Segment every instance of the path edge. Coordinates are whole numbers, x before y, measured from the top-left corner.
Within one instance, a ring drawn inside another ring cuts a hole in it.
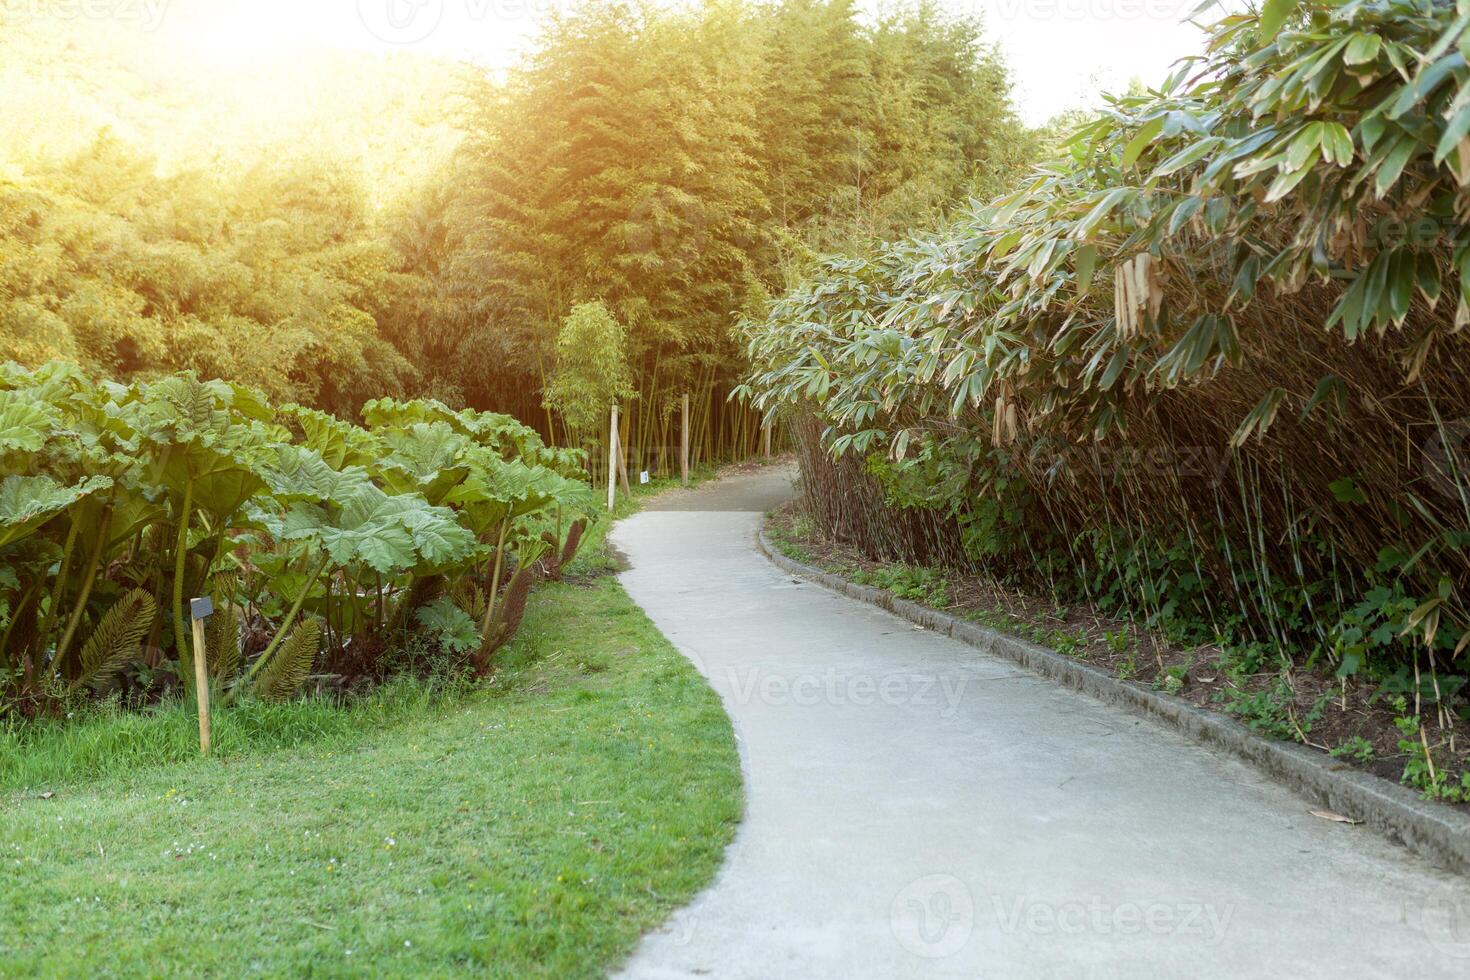
[[[1424,800],[1409,789],[1349,767],[1304,746],[1261,738],[1241,723],[1194,706],[1188,702],[1115,677],[1096,668],[1039,645],[896,596],[885,590],[860,584],[790,558],[773,546],[763,524],[756,533],[758,550],[778,568],[849,597],[877,606],[910,622],[1015,663],[1035,673],[1104,702],[1152,718],[1207,746],[1224,749],[1310,800],[1367,826],[1445,869],[1470,874],[1470,814]]]

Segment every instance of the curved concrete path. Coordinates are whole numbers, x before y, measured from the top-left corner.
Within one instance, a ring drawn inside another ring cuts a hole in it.
[[[722,696],[740,741],[748,794],[746,817],[715,884],[641,945],[623,972],[636,978],[1159,977],[1470,977],[1470,886],[1370,832],[1310,816],[1311,804],[1246,767],[1145,720],[1064,689],[876,609],[784,575],[757,553],[753,541],[764,511],[790,495],[792,471],[773,467],[667,497],[617,526],[612,539],[632,564],[621,577],[626,589]]]

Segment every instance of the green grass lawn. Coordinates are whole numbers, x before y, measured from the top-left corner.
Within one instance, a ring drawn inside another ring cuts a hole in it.
[[[344,709],[306,701],[272,721],[246,715],[216,759],[133,766],[83,781],[44,782],[46,765],[72,761],[94,726],[109,744],[132,744],[120,727],[173,746],[166,726],[193,724],[182,709],[140,721],[88,720],[77,727],[83,734],[46,733],[34,747],[41,763],[0,766],[0,971],[8,975],[440,975],[469,971],[501,976],[596,976],[615,965],[637,940],[712,878],[741,813],[741,782],[731,728],[716,698],[609,576],[590,574],[607,563],[594,541],[577,580],[540,586],[493,686],[433,692],[406,682]],[[76,771],[109,771],[97,756]],[[24,751],[13,739],[0,753]]]

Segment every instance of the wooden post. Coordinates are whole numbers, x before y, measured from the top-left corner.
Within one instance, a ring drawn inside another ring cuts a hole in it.
[[[763,456],[768,460],[771,456],[771,423],[768,416],[763,419],[762,439],[763,451]]]
[[[686,488],[689,484],[690,416],[690,395],[686,392],[682,397],[681,424],[681,482]]]
[[[608,446],[608,489],[607,506],[609,511],[614,510],[617,479],[618,415],[617,404],[612,404],[611,411],[610,436]]]
[[[211,744],[211,726],[209,680],[206,656],[206,646],[203,620],[213,613],[212,601],[208,598],[194,598],[190,604],[194,661],[195,689],[198,711],[200,745],[202,756],[207,758],[210,754]]]
[[[631,496],[631,488],[628,473],[627,459],[619,431],[617,435],[617,459],[620,482],[625,496]]]

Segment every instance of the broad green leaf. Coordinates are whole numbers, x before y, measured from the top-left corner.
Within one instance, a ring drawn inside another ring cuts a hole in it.
[[[1381,39],[1377,34],[1357,33],[1352,36],[1344,52],[1343,60],[1346,65],[1359,65],[1375,61],[1381,48]]]
[[[1324,124],[1322,143],[1326,158],[1343,167],[1349,166],[1354,158],[1354,148],[1351,135],[1347,127],[1338,122],[1329,122]]]
[[[15,451],[30,453],[40,450],[45,443],[48,434],[58,423],[59,415],[54,408],[24,392],[10,391],[0,391],[0,452]]]
[[[1459,108],[1446,125],[1436,146],[1433,159],[1436,165],[1440,165],[1470,132],[1470,103]]]
[[[1338,417],[1342,416],[1346,409],[1348,401],[1348,393],[1346,383],[1337,375],[1327,375],[1320,379],[1312,395],[1307,401],[1299,417],[1304,420],[1319,406],[1330,403],[1335,409]]]
[[[12,475],[0,480],[0,546],[11,544],[38,530],[44,524],[84,498],[112,487],[114,482],[106,477],[97,476],[89,477],[74,486],[65,486],[48,476]]]
[[[416,610],[415,619],[428,630],[431,637],[450,651],[463,654],[478,647],[480,639],[478,626],[472,618],[455,604],[448,596],[442,596]]]
[[[1075,260],[1077,294],[1082,295],[1088,291],[1094,274],[1097,257],[1097,250],[1095,246],[1088,244],[1077,250]]]
[[[1161,131],[1165,122],[1165,117],[1159,116],[1145,123],[1126,146],[1122,155],[1121,166],[1125,169],[1132,167],[1142,153],[1152,141]]]
[[[1260,439],[1274,422],[1286,392],[1278,387],[1268,390],[1262,398],[1240,424],[1231,438],[1230,445],[1234,448],[1242,447],[1253,432]]]
[[[1421,146],[1413,136],[1406,135],[1399,138],[1380,166],[1375,178],[1375,191],[1378,197],[1383,197],[1398,179],[1408,162],[1421,150]]]
[[[1314,159],[1323,139],[1324,124],[1320,122],[1313,122],[1306,125],[1291,142],[1286,153],[1286,160],[1283,170],[1298,170],[1304,167]]]
[[[1329,484],[1329,489],[1336,500],[1343,503],[1362,504],[1367,502],[1367,497],[1359,487],[1351,476],[1343,476]]]
[[[1259,20],[1259,27],[1262,44],[1268,42],[1275,38],[1286,21],[1297,8],[1300,0],[1266,0],[1262,8]]]

